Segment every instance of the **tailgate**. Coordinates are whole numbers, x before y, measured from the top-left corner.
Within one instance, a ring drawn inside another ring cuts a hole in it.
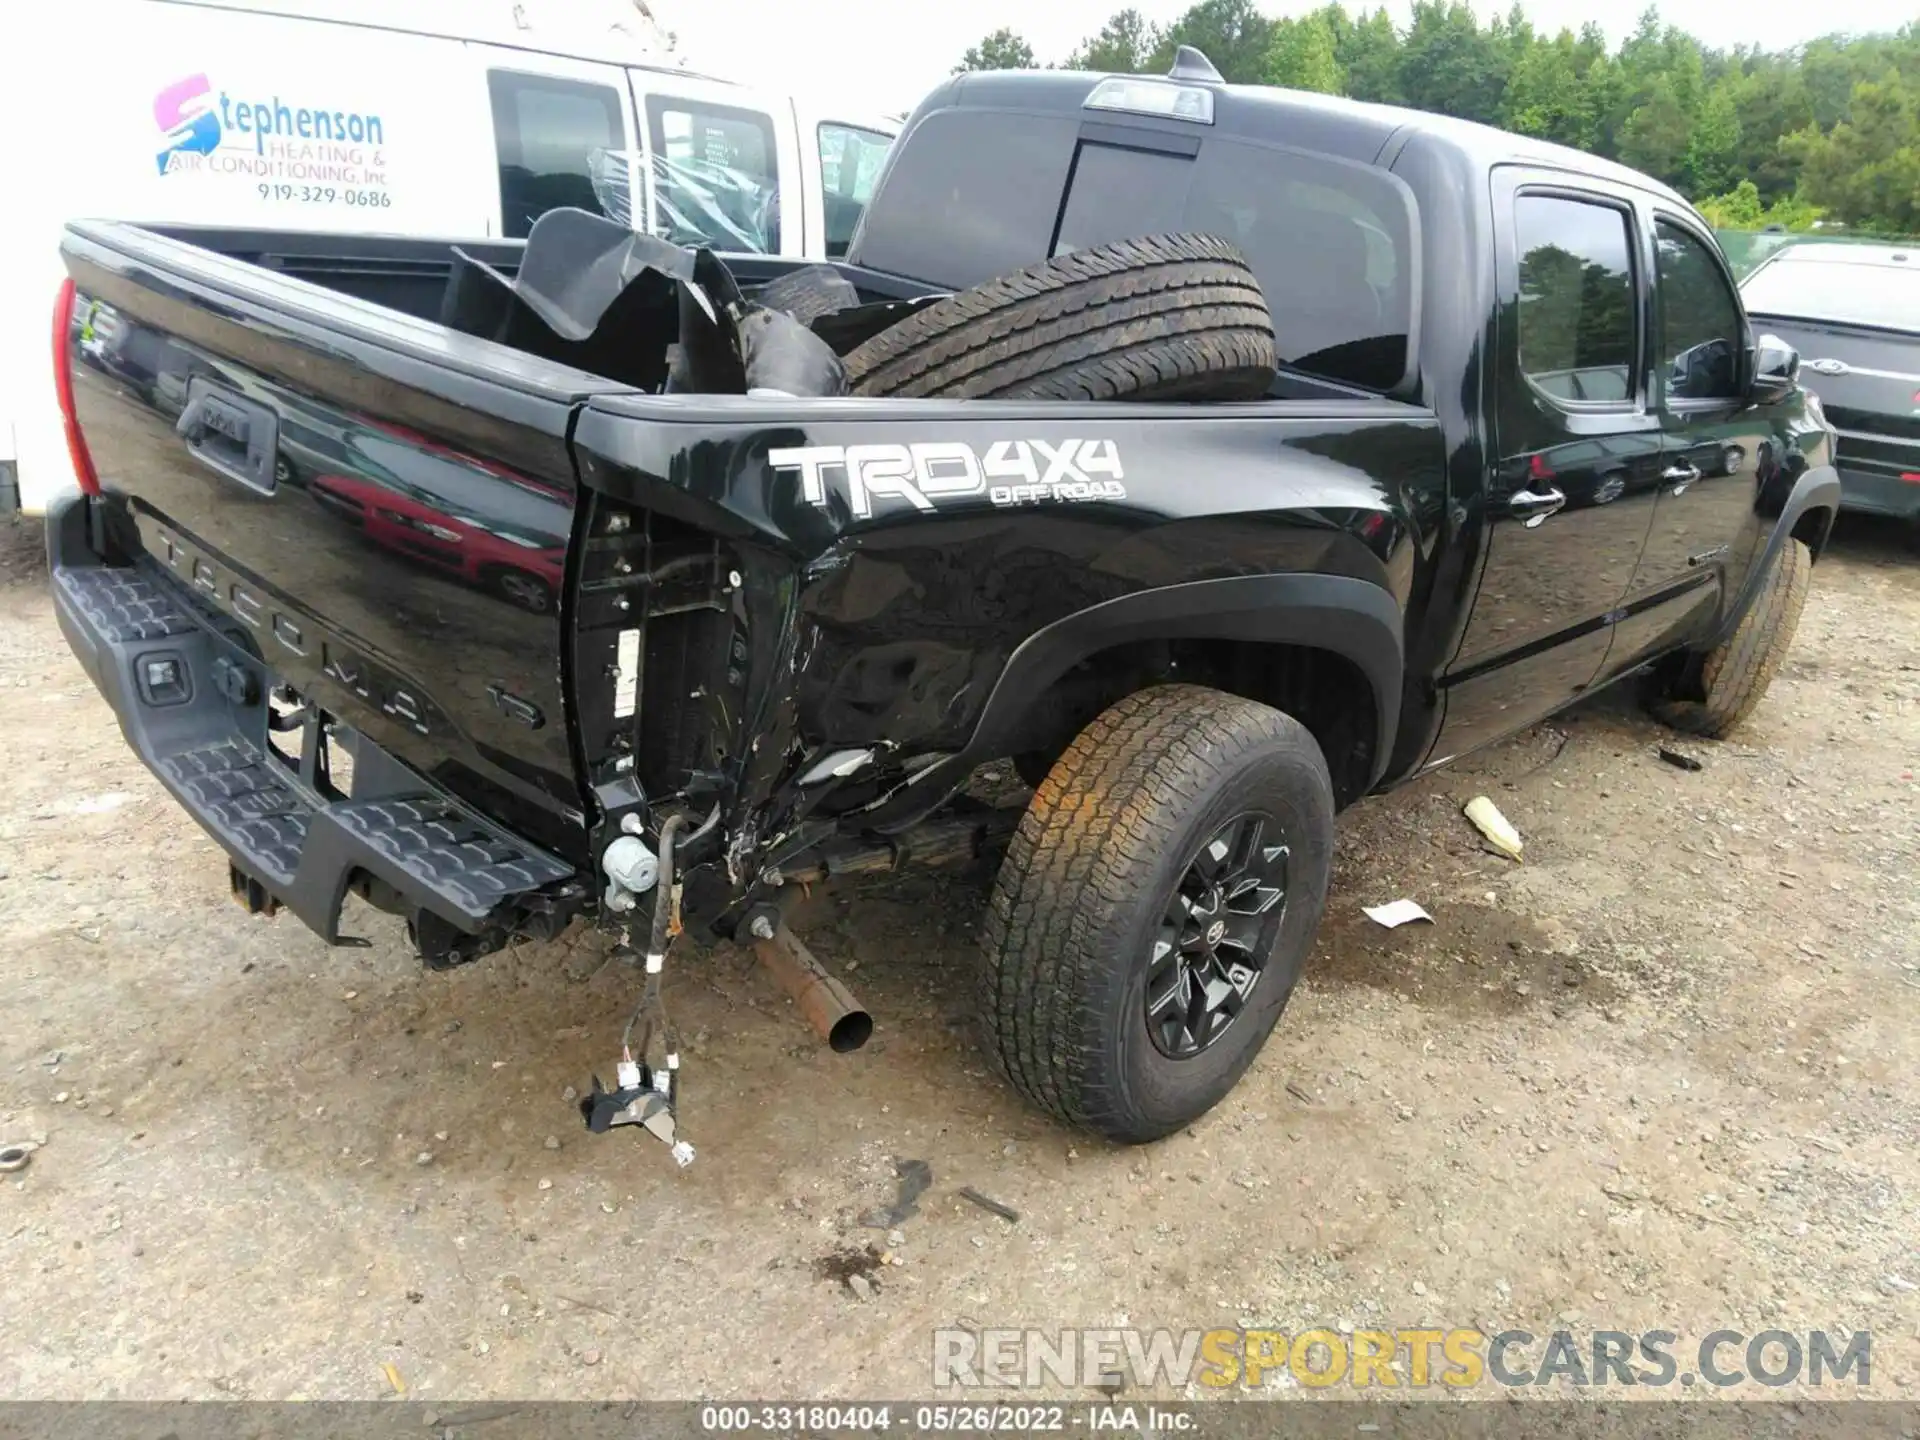
[[[102,488],[96,544],[119,568],[113,584],[134,583],[260,665],[264,693],[284,708],[308,707],[371,742],[482,825],[496,825],[577,863],[585,854],[583,806],[564,691],[561,603],[576,501],[566,436],[574,407],[590,393],[622,387],[128,225],[74,224],[62,247],[85,326],[73,349],[74,406]],[[55,577],[69,591],[89,578]]]

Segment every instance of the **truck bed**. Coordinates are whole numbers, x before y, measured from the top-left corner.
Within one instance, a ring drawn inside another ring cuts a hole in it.
[[[63,249],[76,286],[74,408],[103,493],[56,516],[50,539],[63,622],[147,762],[230,853],[241,898],[289,905],[331,939],[349,887],[461,948],[595,902],[593,859],[622,822],[671,804],[718,819],[713,866],[734,896],[831,831],[893,831],[924,816],[1018,736],[1011,695],[1079,662],[1068,642],[1032,642],[1093,608],[1180,582],[1249,583],[1285,572],[1352,587],[1380,708],[1375,730],[1329,758],[1349,799],[1386,766],[1400,687],[1399,617],[1415,578],[1408,536],[1445,486],[1433,415],[1412,405],[1344,397],[1219,406],[661,396],[440,325],[454,263],[451,243],[142,228],[108,222],[71,225]],[[1061,490],[1023,502],[855,512],[843,494],[812,494],[772,456],[797,446],[1028,444],[1027,436],[1071,457],[1083,436],[1115,448],[1128,477],[1103,504]],[[864,298],[911,298],[926,287],[849,270]],[[154,657],[174,660],[185,695],[143,691]],[[859,752],[864,774],[802,784],[826,759]],[[510,274],[518,244],[461,247]],[[739,262],[744,285],[770,279],[791,261]]]

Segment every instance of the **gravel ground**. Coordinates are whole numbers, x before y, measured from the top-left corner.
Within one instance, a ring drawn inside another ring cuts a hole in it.
[[[701,1159],[679,1173],[650,1139],[584,1134],[567,1094],[607,1061],[634,982],[591,935],[520,948],[444,976],[421,971],[392,918],[355,911],[369,948],[329,950],[293,922],[252,920],[226,901],[225,860],[135,760],[56,630],[32,526],[0,529],[0,1140],[40,1140],[29,1168],[0,1182],[0,1395],[37,1398],[383,1397],[400,1381],[414,1397],[926,1396],[937,1325],[1400,1327],[1873,1330],[1873,1395],[1920,1399],[1920,1114],[1911,1083],[1919,1026],[1920,564],[1874,527],[1847,525],[1821,566],[1792,657],[1737,742],[1679,745],[1616,692],[1344,816],[1330,913],[1306,979],[1259,1063],[1227,1102],[1189,1131],[1148,1149],[1121,1151],[1054,1128],[989,1079],[971,1028],[967,963],[988,874],[913,874],[816,893],[797,927],[880,1017],[876,1041],[850,1058],[823,1053],[742,951],[679,951],[669,993],[688,1045],[686,1129]],[[1527,839],[1524,867],[1484,851],[1459,809],[1478,792],[1494,798]],[[892,1236],[860,1219],[892,1194],[895,1157],[927,1160],[933,1186]],[[1381,930],[1358,909],[1407,895],[1437,922]],[[870,1243],[892,1255],[859,1297],[840,1262]],[[1011,1224],[957,1197],[966,1184],[1018,1210]],[[1663,742],[1703,759],[1699,774],[1660,762]]]

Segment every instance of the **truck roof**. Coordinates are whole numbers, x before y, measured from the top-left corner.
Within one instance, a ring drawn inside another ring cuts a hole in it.
[[[1472,165],[1485,169],[1508,162],[1575,171],[1650,191],[1691,212],[1692,205],[1672,189],[1645,174],[1585,152],[1473,122],[1407,108],[1269,86],[1233,84],[1181,75],[1177,65],[1174,78],[1203,86],[1215,94],[1213,130],[1300,147],[1367,164],[1379,164],[1390,141],[1414,133],[1426,135],[1456,151]],[[925,112],[957,108],[1016,110],[1053,114],[1080,112],[1093,89],[1111,75],[1088,71],[981,71],[960,73],[939,85],[922,100],[907,128]],[[1165,119],[1168,128],[1188,126],[1194,122]]]

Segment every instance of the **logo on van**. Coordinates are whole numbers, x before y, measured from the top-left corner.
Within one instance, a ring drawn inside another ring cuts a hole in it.
[[[174,82],[155,95],[153,116],[164,139],[156,157],[160,175],[194,170],[267,184],[261,198],[386,205],[389,198],[323,186],[386,186],[384,120],[378,114],[284,102],[277,93],[253,98],[213,87],[204,72]],[[298,194],[285,190],[288,182],[302,182]]]
[[[215,112],[211,85],[205,73],[179,80],[160,91],[154,100],[154,116],[166,142],[157,154],[158,172],[163,175],[169,172],[171,158],[177,154],[211,155],[222,139],[222,126]]]

